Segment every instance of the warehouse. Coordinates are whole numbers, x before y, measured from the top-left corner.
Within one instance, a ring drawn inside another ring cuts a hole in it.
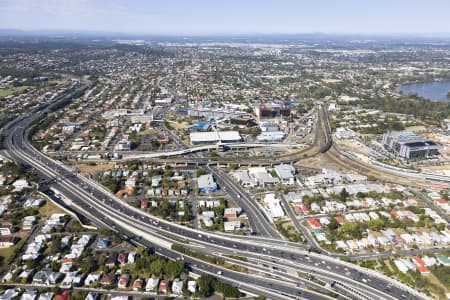
[[[257,140],[260,142],[277,142],[282,140],[286,137],[286,133],[282,131],[265,131],[267,132],[262,132],[261,134],[257,136]]]
[[[291,185],[295,183],[295,177],[294,175],[296,170],[295,169],[292,165],[284,164],[280,164],[282,165],[278,165],[274,166],[274,169],[278,177],[280,178],[283,185]]]
[[[194,132],[190,133],[190,140],[192,145],[203,144],[213,144],[218,142],[227,143],[238,142],[242,141],[242,137],[240,135],[237,131],[223,131],[219,132],[214,131],[210,132]]]
[[[212,174],[205,174],[207,175],[203,175],[199,176],[197,180],[199,192],[214,192],[218,190],[218,187],[214,179]]]

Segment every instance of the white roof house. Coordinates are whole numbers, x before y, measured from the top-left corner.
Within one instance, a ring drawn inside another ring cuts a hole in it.
[[[227,231],[232,231],[240,229],[241,223],[240,221],[228,221],[224,222],[224,230]]]
[[[147,281],[145,288],[145,289],[147,292],[152,291],[154,291],[158,285],[160,280],[159,278],[149,278]]]
[[[177,278],[173,281],[172,286],[172,292],[179,295],[183,293],[183,281],[178,278]]]
[[[195,280],[192,280],[188,281],[188,283],[187,288],[189,292],[194,293],[195,293],[197,288],[197,284]]]

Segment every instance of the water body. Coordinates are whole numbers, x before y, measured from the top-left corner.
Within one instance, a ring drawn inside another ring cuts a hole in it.
[[[399,91],[406,95],[411,93],[415,93],[420,96],[424,98],[429,99],[433,101],[450,101],[450,98],[446,96],[450,89],[450,81],[444,81],[440,82],[435,82],[417,83],[405,85],[399,87]]]

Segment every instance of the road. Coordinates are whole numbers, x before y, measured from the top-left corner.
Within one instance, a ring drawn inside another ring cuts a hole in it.
[[[249,238],[245,240],[232,238],[214,234],[209,234],[168,222],[149,215],[125,203],[107,191],[95,182],[76,174],[66,166],[45,156],[31,146],[26,138],[25,129],[36,119],[42,116],[43,112],[39,112],[18,120],[13,127],[8,125],[7,136],[5,142],[6,154],[13,160],[32,167],[45,180],[58,178],[52,187],[70,201],[72,207],[79,211],[98,225],[118,231],[122,234],[149,247],[154,247],[162,254],[173,259],[180,255],[170,248],[171,243],[157,237],[156,234],[161,234],[175,238],[187,240],[191,243],[200,245],[209,249],[210,253],[214,251],[239,251],[239,255],[251,257],[263,257],[267,260],[274,260],[278,266],[291,266],[296,268],[300,271],[314,272],[315,276],[338,282],[338,284],[357,291],[362,294],[361,299],[422,299],[426,297],[392,279],[383,276],[375,272],[346,263],[327,256],[312,253],[292,247],[280,247],[282,242],[278,240],[278,245],[261,242]],[[327,297],[288,283],[284,278],[276,279],[271,279],[252,274],[234,272],[187,256],[185,262],[192,267],[194,271],[201,273],[215,274],[222,270],[219,279],[237,285],[247,290],[275,299],[302,297],[309,299],[329,299]],[[345,268],[351,270],[344,273]]]

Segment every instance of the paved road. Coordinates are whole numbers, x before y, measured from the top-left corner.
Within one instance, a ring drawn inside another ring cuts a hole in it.
[[[302,250],[283,249],[280,245],[274,247],[260,243],[250,239],[246,241],[236,240],[213,234],[207,235],[194,230],[164,221],[146,214],[116,198],[99,185],[83,177],[74,175],[71,171],[60,163],[47,158],[30,146],[24,138],[24,129],[32,121],[41,115],[35,114],[16,123],[17,126],[10,130],[5,143],[8,155],[14,160],[33,166],[44,179],[58,178],[58,182],[53,185],[78,208],[84,208],[85,213],[88,213],[97,224],[118,230],[123,234],[137,240],[147,246],[155,247],[163,254],[173,258],[178,254],[168,248],[159,247],[151,241],[156,239],[150,234],[156,231],[192,241],[216,249],[234,249],[244,255],[260,255],[275,260],[279,265],[292,264],[300,270],[313,270],[317,276],[325,277],[370,296],[369,298],[378,299],[419,299],[424,297],[396,282],[389,286],[391,280],[373,272],[350,265],[322,255],[310,254]],[[288,285],[283,285],[281,280],[271,280],[248,274],[237,273],[187,257],[186,262],[197,266],[195,270],[205,273],[224,270],[220,279],[229,282],[238,283],[246,289],[256,289],[272,298],[271,291],[277,292],[280,299],[284,294],[294,297],[300,293],[308,299],[318,299],[326,297]],[[343,268],[351,268],[350,274],[343,274]],[[144,234],[145,238],[135,235]]]

